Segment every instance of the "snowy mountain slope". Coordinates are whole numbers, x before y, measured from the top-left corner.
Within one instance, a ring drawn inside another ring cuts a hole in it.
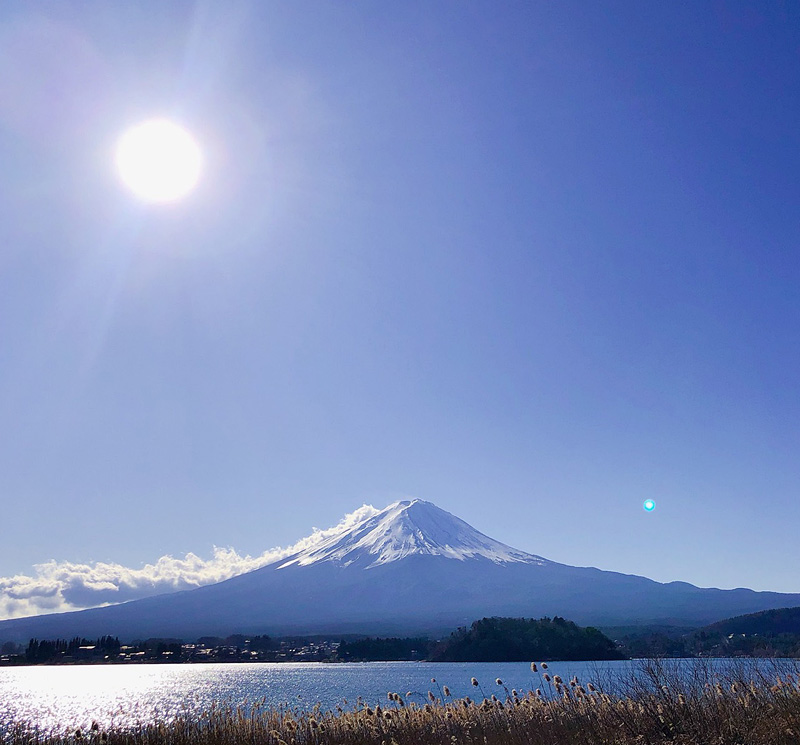
[[[357,525],[325,539],[293,555],[279,564],[281,569],[294,565],[306,566],[325,561],[344,566],[356,566],[369,569],[414,555],[441,556],[462,561],[466,559],[483,558],[498,564],[516,562],[544,565],[548,560],[512,548],[481,533],[464,521],[426,501],[416,499],[396,502],[374,515],[367,517]]]
[[[626,625],[667,622],[682,625],[703,625],[724,618],[773,608],[800,606],[800,595],[734,590],[703,589],[681,582],[662,584],[646,578],[560,564],[512,548],[482,534],[463,521],[427,502],[416,500],[396,503],[383,510],[364,508],[335,529],[315,532],[273,563],[213,585],[102,608],[0,621],[0,641],[24,642],[31,638],[115,635],[127,640],[151,637],[196,638],[203,635],[349,633],[397,635],[444,632],[484,616],[564,616],[582,624]]]

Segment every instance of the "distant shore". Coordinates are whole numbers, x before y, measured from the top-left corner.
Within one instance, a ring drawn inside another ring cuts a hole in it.
[[[643,658],[699,659],[708,658],[800,658],[800,607],[763,612],[727,620],[698,629],[660,625],[601,629],[580,626],[559,616],[537,619],[494,617],[480,619],[440,640],[423,637],[372,637],[360,635],[296,636],[278,637],[236,634],[225,637],[204,636],[192,641],[156,638],[124,644],[116,637],[108,635],[92,640],[83,638],[30,640],[26,646],[5,642],[0,648],[0,666],[47,664],[110,664],[284,662],[430,661],[501,662],[539,660],[605,660]]]

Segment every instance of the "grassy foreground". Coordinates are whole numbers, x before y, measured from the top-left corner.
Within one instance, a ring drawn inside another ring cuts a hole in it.
[[[797,666],[764,672],[753,667],[719,672],[705,665],[687,672],[658,661],[646,661],[627,679],[589,682],[567,681],[549,675],[545,666],[532,666],[543,687],[531,692],[509,691],[499,679],[490,684],[503,695],[452,700],[448,688],[433,680],[428,704],[407,703],[402,695],[389,692],[385,705],[372,708],[361,704],[349,710],[302,712],[268,709],[258,703],[244,707],[216,706],[203,715],[108,732],[96,728],[44,737],[19,727],[6,734],[5,742],[15,745],[286,745],[454,745],[465,742],[480,745],[591,745],[673,743],[704,745],[776,745],[800,743],[800,679]],[[476,692],[482,693],[484,685],[473,679]]]

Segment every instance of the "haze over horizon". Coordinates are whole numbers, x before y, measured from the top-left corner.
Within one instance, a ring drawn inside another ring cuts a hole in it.
[[[67,586],[77,601],[160,576],[178,584],[254,566],[274,546],[286,546],[364,505],[421,496],[509,546],[559,562],[711,587],[799,592],[800,458],[798,182],[800,86],[800,8],[790,4],[530,3],[370,3],[146,2],[129,6],[7,3],[0,8],[0,517],[0,614],[61,603]],[[203,159],[194,190],[168,203],[144,203],[124,187],[114,169],[114,145],[131,126],[159,117],[176,120],[194,137]]]

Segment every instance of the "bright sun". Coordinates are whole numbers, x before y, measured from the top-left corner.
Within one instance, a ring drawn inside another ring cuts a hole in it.
[[[203,160],[199,147],[190,133],[180,126],[166,119],[152,119],[130,128],[119,139],[116,150],[116,166],[122,180],[138,198],[148,202],[169,202],[181,198],[194,188],[199,179]]]

